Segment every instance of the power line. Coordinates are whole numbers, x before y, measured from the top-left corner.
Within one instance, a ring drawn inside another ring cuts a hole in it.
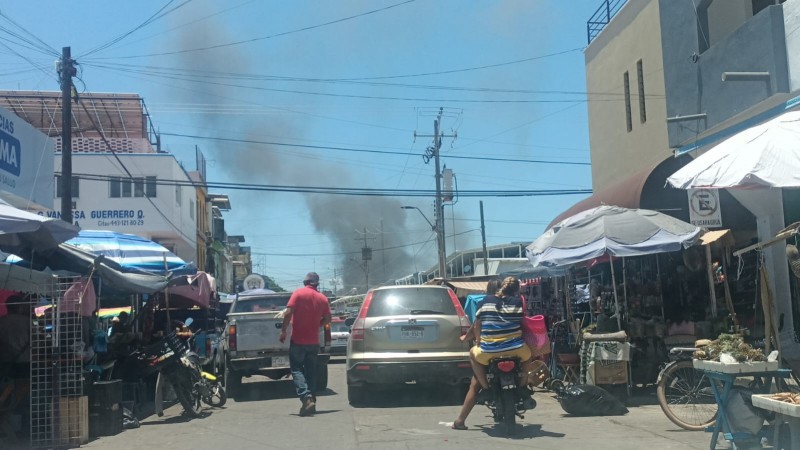
[[[249,43],[279,37],[323,27],[343,22],[376,13],[381,12],[416,1],[417,0],[407,0],[400,3],[346,17],[323,23],[288,31],[260,37],[227,43],[203,47],[166,52],[137,55],[133,55],[103,58],[95,58],[98,59],[128,59],[171,55],[202,51],[227,47]]]
[[[0,16],[26,34],[32,37],[33,41],[23,37],[14,32],[3,27],[1,29],[7,33],[31,45],[41,52],[52,56],[59,57],[60,53],[54,48],[16,22],[3,12],[0,10]]]
[[[319,186],[273,185],[249,183],[218,182],[206,181],[204,186],[216,189],[294,193],[326,194],[331,195],[393,197],[432,197],[436,194],[434,190],[393,189],[357,188],[327,187]],[[513,197],[536,196],[587,195],[592,193],[592,189],[573,189],[553,190],[542,189],[538,190],[459,190],[459,197]],[[85,180],[98,181],[104,181],[117,180],[119,176],[75,173],[74,177]],[[196,186],[195,182],[182,180],[156,179],[156,185],[171,186]],[[131,179],[136,178],[125,169]]]
[[[182,137],[186,138],[238,143],[277,146],[335,151],[343,151],[363,153],[381,154],[405,156],[423,156],[420,154],[405,152],[398,152],[352,148],[314,145],[285,143],[281,142],[215,137],[164,132],[160,132],[161,135],[166,136]],[[590,166],[591,162],[555,161],[526,159],[500,158],[468,156],[447,155],[447,158],[455,159],[476,160],[499,162],[507,162],[566,165]]]
[[[182,3],[167,11],[162,12],[176,0],[171,0],[142,23],[130,30],[112,39],[104,44],[102,44],[90,50],[79,57],[80,58],[88,56],[106,49],[121,41],[132,34],[172,12],[184,6],[193,0],[186,0]]]

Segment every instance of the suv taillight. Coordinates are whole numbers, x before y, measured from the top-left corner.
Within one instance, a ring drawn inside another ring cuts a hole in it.
[[[358,315],[351,328],[350,339],[355,340],[363,340],[365,336],[365,319],[373,296],[373,292],[371,290],[366,296]]]
[[[448,289],[450,297],[453,303],[457,313],[461,330],[461,334],[462,336],[466,334],[470,328],[471,324],[462,307],[456,295],[453,291]]]
[[[228,344],[229,350],[234,351],[238,350],[237,349],[237,342],[236,329],[236,325],[230,325],[228,331]]]

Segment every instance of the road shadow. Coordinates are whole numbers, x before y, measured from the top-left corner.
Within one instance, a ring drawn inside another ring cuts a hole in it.
[[[371,387],[367,389],[364,401],[351,406],[358,408],[392,408],[438,406],[457,406],[462,404],[466,391],[466,387],[446,386],[421,386],[411,384],[407,385]]]
[[[243,402],[258,401],[274,399],[287,399],[296,398],[296,392],[291,377],[278,380],[271,380],[267,377],[253,376],[255,380],[243,383],[239,389],[231,395],[227,394],[237,402]],[[329,388],[317,393],[317,397],[323,397],[339,394],[335,391]]]
[[[509,436],[506,435],[500,424],[490,425],[478,425],[476,427],[489,436],[497,438],[504,438],[517,440],[530,439],[541,437],[548,437],[561,438],[566,435],[563,433],[550,432],[543,429],[541,424],[527,424],[517,423],[514,430],[513,434]]]

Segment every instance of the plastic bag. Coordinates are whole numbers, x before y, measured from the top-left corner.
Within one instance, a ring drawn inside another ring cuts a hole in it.
[[[763,426],[765,418],[760,412],[760,408],[754,407],[752,403],[752,392],[743,388],[735,387],[728,395],[726,410],[727,419],[732,430],[736,433],[748,433],[757,435]]]
[[[573,385],[566,388],[558,394],[558,400],[566,413],[576,416],[605,416],[624,415],[629,412],[625,405],[607,391],[597,386],[589,385]]]

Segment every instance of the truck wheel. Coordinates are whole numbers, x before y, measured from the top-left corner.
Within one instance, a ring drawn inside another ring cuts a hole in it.
[[[359,405],[365,402],[366,396],[366,388],[362,386],[361,387],[351,386],[348,385],[347,390],[348,396],[348,400],[351,405]]]
[[[319,392],[326,390],[328,385],[328,366],[327,362],[323,363],[318,363],[316,373],[316,390]]]
[[[230,364],[226,361],[224,368],[224,374],[223,376],[224,386],[226,390],[229,395],[234,395],[238,390],[241,386],[242,375],[235,372],[230,368]]]

